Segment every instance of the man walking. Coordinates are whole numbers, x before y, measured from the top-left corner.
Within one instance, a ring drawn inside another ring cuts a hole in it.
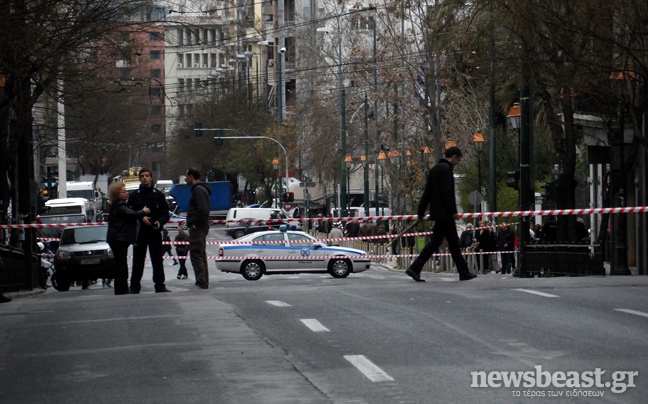
[[[190,259],[194,270],[196,282],[193,289],[198,290],[207,289],[209,284],[209,275],[205,248],[206,242],[206,237],[209,231],[209,223],[210,201],[211,190],[206,182],[200,180],[200,172],[195,168],[189,168],[186,172],[186,181],[191,187],[191,195],[187,211],[187,219],[186,223],[189,229],[189,243]]]
[[[188,246],[185,244],[176,244],[176,252],[179,257],[178,259],[180,267],[177,275],[177,279],[188,279],[188,274],[185,263],[186,263],[186,257],[188,250]],[[177,229],[178,233],[173,240],[176,242],[189,242],[189,235],[184,232],[183,226],[178,226]]]
[[[429,207],[430,219],[435,220],[430,241],[423,249],[417,258],[405,272],[417,282],[424,282],[420,275],[423,266],[442,243],[443,239],[447,239],[450,252],[460,275],[460,281],[473,279],[477,276],[470,273],[459,246],[459,240],[456,228],[455,220],[459,218],[456,205],[453,169],[461,161],[462,153],[458,147],[450,147],[445,151],[444,156],[432,169],[428,176],[426,187],[418,208],[418,215],[419,221],[425,216],[425,209]]]
[[[144,168],[139,171],[140,188],[129,196],[128,204],[133,210],[138,211],[148,207],[151,212],[146,216],[141,218],[136,243],[133,248],[133,258],[130,293],[136,294],[140,292],[147,247],[150,255],[153,269],[153,280],[156,293],[170,292],[165,285],[165,278],[162,255],[162,231],[164,226],[169,220],[168,206],[164,194],[152,186],[153,180],[151,170]]]

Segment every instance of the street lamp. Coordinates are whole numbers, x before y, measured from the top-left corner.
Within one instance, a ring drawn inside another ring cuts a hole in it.
[[[381,150],[378,157],[378,161],[381,168],[381,188],[384,193],[384,168],[385,162],[387,158],[383,150]],[[377,215],[379,211],[379,207],[377,204],[376,209],[376,210]],[[383,205],[382,211],[382,215],[384,215],[384,207]],[[376,201],[379,201],[378,197]]]
[[[272,162],[273,168],[275,171],[275,176],[278,177],[279,162],[278,158],[274,158]],[[277,183],[275,183],[275,208],[279,207],[277,205],[278,194],[277,191],[278,187]]]
[[[482,133],[475,133],[474,136],[474,142],[478,153],[478,192],[480,195],[482,191],[481,186],[481,153],[483,149],[484,138]],[[479,211],[480,213],[481,211],[481,205]]]
[[[350,168],[352,160],[351,156],[349,155],[348,154],[344,160],[347,167],[347,195],[346,202],[347,200],[347,205],[350,204],[350,195],[351,191],[350,184]]]
[[[520,129],[521,117],[521,108],[520,103],[514,103],[514,105],[510,108],[509,113],[507,117],[512,127],[516,132]]]
[[[618,147],[619,155],[616,181],[618,182],[618,206],[623,209],[626,205],[625,196],[626,177],[625,172],[625,152],[624,148],[625,140],[625,120],[626,98],[629,94],[628,87],[632,74],[627,74],[624,72],[616,71],[611,74],[612,88],[618,100],[618,116],[619,124]],[[625,213],[619,213],[617,220],[616,264],[610,275],[631,275],[627,259],[627,217]]]

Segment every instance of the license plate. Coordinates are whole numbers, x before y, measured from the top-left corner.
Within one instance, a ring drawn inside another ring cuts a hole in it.
[[[94,259],[89,259],[81,260],[80,263],[82,265],[93,265],[100,264],[101,260],[98,258]]]

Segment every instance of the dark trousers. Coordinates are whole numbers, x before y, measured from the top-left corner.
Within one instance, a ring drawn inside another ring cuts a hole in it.
[[[189,246],[191,263],[195,273],[196,285],[202,288],[208,288],[209,284],[209,277],[205,246],[206,248],[206,237],[209,231],[209,224],[206,225],[193,227],[189,228]]]
[[[186,267],[186,258],[178,258],[179,263],[179,267],[178,276],[188,276],[188,273]]]
[[[165,277],[162,256],[162,237],[161,232],[153,230],[144,229],[140,229],[137,242],[133,249],[133,259],[130,289],[133,292],[139,292],[141,288],[141,281],[143,274],[147,249],[148,249],[153,269],[153,280],[156,291],[165,288]]]
[[[419,274],[423,266],[438,249],[444,238],[448,241],[449,249],[458,271],[461,276],[465,276],[470,273],[459,246],[459,240],[454,220],[437,220],[434,225],[432,230],[433,234],[430,236],[430,240],[423,249],[415,261],[411,264],[410,269]]]
[[[509,274],[511,273],[511,269],[515,266],[515,258],[513,250],[509,251],[502,250],[501,252],[502,264],[502,273],[504,274],[508,273]]]
[[[128,269],[127,254],[129,243],[121,241],[114,241],[109,243],[114,256],[114,268],[113,272],[114,282],[114,291],[115,295],[127,294],[129,290],[128,285]]]

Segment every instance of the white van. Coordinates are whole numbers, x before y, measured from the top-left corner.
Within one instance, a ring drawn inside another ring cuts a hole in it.
[[[242,219],[251,218],[259,220],[280,219],[287,219],[288,217],[284,211],[278,208],[232,208],[228,210],[226,220],[235,220]]]

